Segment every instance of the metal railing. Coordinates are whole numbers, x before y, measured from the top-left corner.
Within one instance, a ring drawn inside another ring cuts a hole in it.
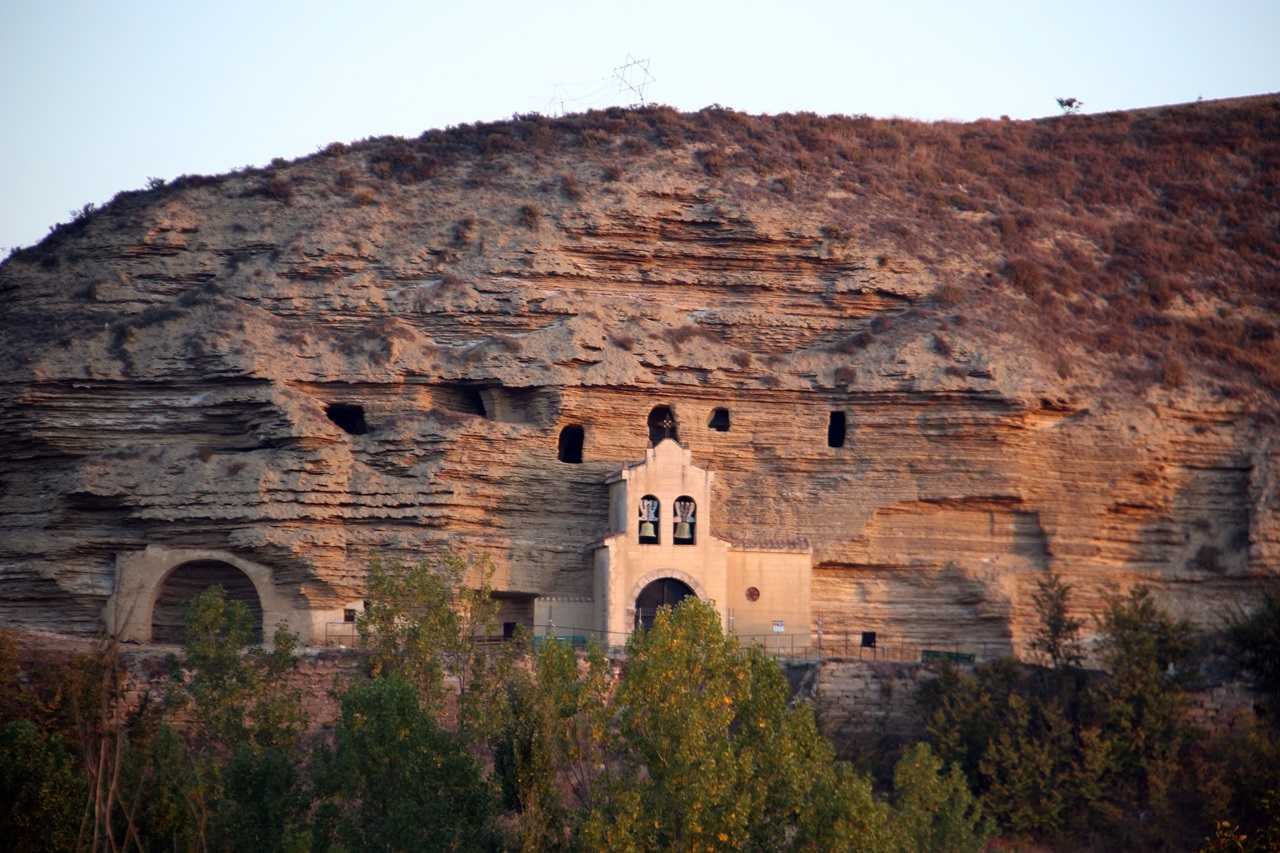
[[[765,653],[780,660],[795,661],[854,660],[870,662],[917,663],[978,663],[1009,656],[1013,651],[1007,643],[962,644],[955,642],[908,639],[879,632],[841,631],[815,634],[734,634],[742,647],[757,646]],[[523,641],[535,652],[551,637],[571,644],[575,650],[584,650],[589,644],[597,644],[609,657],[621,657],[633,632],[609,632],[571,626],[534,625]],[[345,622],[326,622],[325,645],[355,648],[361,646],[355,623]],[[479,642],[496,644],[517,642],[511,638],[495,635],[476,638]]]
[[[356,622],[339,621],[341,622],[325,622],[325,632],[324,645],[353,648],[358,647],[360,643]]]

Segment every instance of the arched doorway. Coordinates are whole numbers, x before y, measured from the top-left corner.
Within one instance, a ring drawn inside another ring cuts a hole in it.
[[[668,577],[655,580],[644,587],[636,598],[635,607],[635,627],[651,627],[659,607],[666,605],[673,606],[685,598],[696,595],[692,588],[678,579]]]
[[[196,560],[183,563],[173,569],[164,580],[152,611],[151,642],[181,644],[185,639],[185,612],[188,604],[211,586],[222,585],[227,601],[243,601],[255,620],[255,641],[262,642],[263,607],[253,581],[237,567],[219,560]]]

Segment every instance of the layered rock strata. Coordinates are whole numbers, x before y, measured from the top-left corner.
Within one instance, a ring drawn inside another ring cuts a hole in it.
[[[1081,223],[1163,223],[1145,200],[1081,207],[1089,175],[1071,188],[1022,172],[1040,202],[1015,202],[1021,184],[966,206],[961,176],[918,175],[947,145],[889,123],[847,121],[852,153],[837,162],[793,132],[738,114],[682,117],[658,109],[617,131],[594,133],[592,119],[516,123],[330,148],[312,158],[123,196],[0,265],[0,612],[7,623],[82,634],[100,630],[119,560],[155,547],[239,556],[269,570],[275,589],[302,609],[335,611],[361,598],[369,551],[410,556],[451,548],[493,555],[497,589],[520,596],[591,595],[590,543],[608,532],[608,475],[645,455],[654,407],[669,407],[677,440],[714,473],[717,531],[732,540],[803,539],[813,546],[813,613],[828,632],[874,630],[912,642],[987,644],[1023,650],[1036,620],[1030,592],[1052,570],[1074,585],[1079,613],[1098,612],[1111,585],[1152,584],[1176,612],[1209,624],[1280,571],[1280,504],[1273,385],[1255,372],[1277,333],[1277,304],[1232,288],[1276,271],[1274,232],[1228,258],[1235,232],[1225,223],[1212,259],[1229,273],[1183,284],[1162,308],[1153,301],[1130,330],[1138,345],[1094,345],[1122,333],[1099,328],[1122,297],[1063,283],[1063,270],[1044,261],[1045,290],[1034,292],[1013,262],[1005,228],[1034,207],[1038,231],[1019,251],[1085,255],[1090,270],[1131,256]],[[1124,118],[1125,133],[1249,121],[1261,137],[1279,121],[1275,98]],[[954,130],[979,169],[1020,172],[1000,141],[1015,131],[1035,142],[1094,130],[987,123]],[[1252,331],[1236,356],[1210,347],[1177,360],[1158,346],[1162,336],[1233,318]],[[872,159],[889,130],[909,140],[891,154],[906,170],[900,196],[857,176],[876,161],[854,156],[862,132]],[[785,166],[762,167],[742,134],[775,134],[801,153]],[[1275,187],[1275,144],[1234,165],[1242,178]],[[564,428],[581,427],[580,461],[565,461]],[[943,213],[921,213],[930,191],[952,200]],[[1122,179],[1142,183],[1148,163],[1138,156]],[[1097,135],[1117,133],[1115,117],[1097,119]]]

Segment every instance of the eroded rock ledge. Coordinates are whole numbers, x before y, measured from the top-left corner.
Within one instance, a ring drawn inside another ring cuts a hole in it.
[[[329,148],[312,158],[128,195],[0,266],[0,613],[8,623],[85,635],[99,629],[119,561],[153,546],[237,555],[270,571],[275,589],[299,607],[335,611],[360,598],[368,551],[414,555],[447,547],[493,554],[498,588],[529,596],[590,596],[590,543],[608,532],[606,476],[645,454],[654,406],[668,406],[695,463],[714,470],[719,532],[733,540],[803,539],[813,547],[813,603],[829,631],[867,629],[915,639],[1023,646],[1033,620],[1030,590],[1050,570],[1076,585],[1079,610],[1097,611],[1108,584],[1152,583],[1178,612],[1208,624],[1278,573],[1280,554],[1274,379],[1263,368],[1276,339],[1274,204],[1261,237],[1236,209],[1274,183],[1280,105],[1261,102],[1031,123],[929,125],[856,119],[813,120],[805,133],[777,119],[648,111],[520,122]],[[1195,136],[1202,128],[1251,127],[1236,153],[1237,195],[1220,198],[1195,181],[1170,184],[1168,157],[1194,165],[1228,142]],[[1136,257],[1141,239],[1119,239],[1134,220],[1159,230],[1216,217],[1223,223],[1180,259]],[[1116,141],[1132,149],[1114,191],[1062,146]],[[562,461],[564,427],[581,426],[581,463]],[[1233,322],[1244,337],[1234,349],[1213,336]],[[1205,343],[1182,357],[1168,347],[1183,339]]]

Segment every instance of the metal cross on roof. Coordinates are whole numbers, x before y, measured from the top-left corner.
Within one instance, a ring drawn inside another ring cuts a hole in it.
[[[658,424],[665,429],[665,438],[671,438],[671,431],[675,424],[673,419],[669,414]]]

